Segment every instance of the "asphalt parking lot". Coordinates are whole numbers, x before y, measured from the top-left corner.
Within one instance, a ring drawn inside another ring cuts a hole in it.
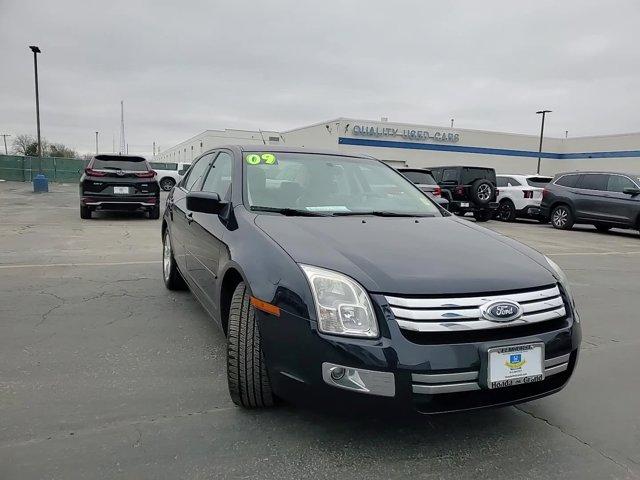
[[[0,191],[0,479],[71,478],[291,478],[517,478],[640,478],[640,234],[626,230],[602,234],[587,226],[566,232],[529,222],[510,224],[491,222],[486,226],[531,245],[554,259],[570,278],[583,323],[583,346],[577,371],[567,388],[556,395],[516,407],[462,414],[404,418],[330,414],[287,405],[270,410],[245,412],[235,407],[228,396],[225,374],[225,339],[188,292],[167,292],[162,284],[160,222],[117,214],[99,214],[92,220],[79,220],[77,185],[52,184],[50,194],[33,195],[30,184],[3,182]]]

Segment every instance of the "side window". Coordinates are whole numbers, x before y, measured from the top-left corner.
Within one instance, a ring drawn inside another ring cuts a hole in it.
[[[628,178],[624,176],[620,175],[609,175],[607,190],[613,192],[623,193],[625,188],[637,188],[635,184]]]
[[[579,175],[573,174],[569,175],[564,175],[554,182],[556,184],[561,186],[570,187],[574,187],[577,185],[577,181],[579,177]]]
[[[231,185],[233,158],[228,152],[221,152],[217,157],[208,172],[202,187],[202,191],[207,192],[218,193],[221,199],[224,199],[229,191]]]
[[[585,189],[600,191],[605,191],[607,188],[608,179],[608,175],[604,174],[583,174],[578,185],[578,188]]]
[[[520,183],[513,178],[511,177],[497,177],[496,181],[497,183],[497,187],[507,187],[520,186]]]
[[[207,154],[196,161],[196,163],[192,165],[191,169],[187,172],[181,183],[182,187],[188,191],[190,191],[196,183],[202,176],[208,167],[210,162],[213,157],[213,154]]]
[[[455,181],[457,182],[457,170],[455,169],[445,169],[443,172],[442,182]]]

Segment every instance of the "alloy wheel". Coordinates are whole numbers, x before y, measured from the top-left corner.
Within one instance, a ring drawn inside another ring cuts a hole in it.
[[[490,199],[491,194],[491,190],[489,186],[490,185],[485,184],[478,186],[477,195],[480,201],[486,201]]]
[[[555,210],[553,215],[552,220],[555,226],[563,228],[567,223],[568,218],[568,214],[567,210],[563,207],[560,207]]]
[[[169,279],[171,268],[171,254],[172,256],[170,240],[167,232],[165,238],[163,249],[163,271],[164,279],[167,280]]]

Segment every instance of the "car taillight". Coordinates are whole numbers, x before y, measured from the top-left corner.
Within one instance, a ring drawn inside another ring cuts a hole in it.
[[[548,196],[549,192],[547,189],[548,188],[544,188],[542,192],[542,198],[546,198]]]
[[[533,191],[531,190],[523,190],[524,199],[525,198],[533,198]]]
[[[498,188],[496,188],[495,191],[496,196],[498,196],[500,192]]]
[[[463,195],[464,193],[464,187],[462,186],[457,186],[455,190],[456,194],[459,195]]]
[[[433,192],[432,192],[434,196],[441,196],[441,187],[438,186],[434,188]]]
[[[86,175],[92,176],[103,177],[107,175],[107,173],[105,172],[98,171],[88,167],[84,169]]]
[[[156,172],[152,170],[148,171],[140,172],[135,172],[135,175],[140,178],[151,178],[155,176],[156,174]]]

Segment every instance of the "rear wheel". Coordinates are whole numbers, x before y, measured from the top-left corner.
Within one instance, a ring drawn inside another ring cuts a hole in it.
[[[186,284],[178,269],[174,258],[168,228],[165,232],[163,239],[163,278],[166,288],[170,290],[183,290],[187,288]]]
[[[598,232],[605,233],[609,231],[612,227],[604,224],[596,224],[594,225]]]
[[[490,210],[482,210],[478,211],[475,211],[473,215],[474,215],[474,217],[477,222],[485,222],[491,219],[492,213]]]
[[[500,203],[499,208],[497,214],[497,219],[508,222],[513,222],[516,218],[516,209],[513,203],[509,200],[505,200]]]
[[[149,219],[153,219],[156,220],[160,218],[160,209],[159,205],[155,205],[157,206],[152,207],[152,209],[148,211],[148,213]]]
[[[82,205],[80,207],[80,215],[81,219],[91,219],[92,215],[92,211],[91,211],[90,207]]]
[[[160,187],[161,187],[163,191],[170,191],[176,183],[174,179],[169,177],[166,177],[161,179],[160,183]]]
[[[481,205],[485,205],[489,203],[494,196],[495,192],[495,188],[491,182],[482,179],[478,179],[471,184],[470,191],[470,196],[474,203]]]
[[[255,316],[255,311],[250,302],[250,295],[244,283],[240,282],[234,292],[231,303],[228,325],[227,354],[227,374],[228,386],[231,398],[236,405],[246,408],[260,408],[269,407],[275,404],[261,346],[261,339]]]
[[[561,229],[571,229],[574,223],[573,215],[571,211],[567,205],[558,205],[552,210],[551,217],[551,222],[554,228]]]

